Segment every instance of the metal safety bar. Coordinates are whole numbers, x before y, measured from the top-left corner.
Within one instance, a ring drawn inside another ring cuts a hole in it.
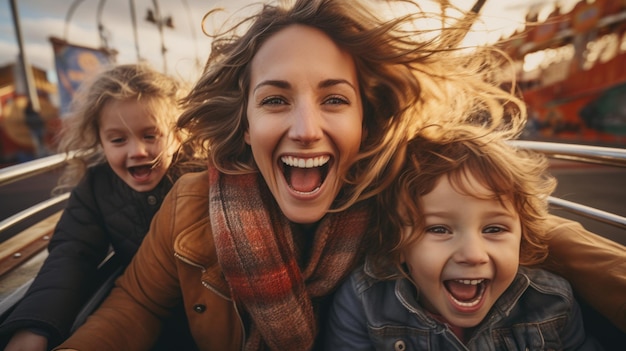
[[[514,140],[509,142],[516,147],[527,149],[542,153],[550,158],[619,167],[626,167],[626,149],[610,147],[593,146],[576,144],[520,140]],[[622,229],[626,229],[626,217],[621,216],[577,203],[550,196],[549,203],[569,212],[602,222]]]
[[[64,193],[39,203],[15,214],[1,221],[0,222],[0,233],[15,225],[24,221],[33,216],[43,212],[56,205],[68,199],[70,194],[68,193]]]
[[[65,162],[71,155],[68,156],[64,154],[57,154],[49,156],[0,169],[0,187],[10,183],[37,175],[63,166]]]
[[[32,177],[64,166],[65,162],[68,157],[66,154],[57,154],[30,161],[7,167],[0,169],[0,186],[6,186],[14,182]],[[5,218],[0,221],[0,238],[4,237],[2,234],[8,229],[52,208],[57,205],[65,201],[69,198],[69,193],[65,193],[43,201],[9,217]]]
[[[581,162],[598,164],[621,167],[626,167],[626,149],[610,147],[593,146],[576,144],[570,144],[551,142],[532,141],[520,140],[514,140],[509,142],[514,146],[540,152],[551,158]]]

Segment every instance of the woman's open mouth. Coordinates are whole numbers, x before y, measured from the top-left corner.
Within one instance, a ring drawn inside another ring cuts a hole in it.
[[[330,156],[327,155],[307,158],[291,156],[283,156],[280,158],[284,177],[291,189],[302,194],[309,194],[313,193],[319,189],[325,180],[328,173]]]

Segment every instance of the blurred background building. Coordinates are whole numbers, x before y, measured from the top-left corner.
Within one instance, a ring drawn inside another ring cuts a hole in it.
[[[516,62],[517,80],[529,108],[529,120],[525,137],[600,145],[605,144],[612,146],[626,147],[626,0],[582,0],[566,13],[557,6],[543,21],[538,21],[536,11],[529,11],[526,17],[528,24],[523,31],[515,34],[503,42],[502,47]]]
[[[58,92],[57,86],[49,81],[45,70],[31,66],[40,107],[38,114],[41,121],[33,128],[41,128],[42,143],[38,145],[32,134],[31,129],[27,123],[27,107],[30,99],[24,92],[22,74],[18,63],[0,66],[0,167],[31,160],[37,157],[43,156],[52,149],[54,142],[54,136],[58,131],[60,124],[58,107],[53,104],[52,99]]]
[[[209,38],[201,46],[195,35],[201,33],[202,15],[215,6],[223,3],[216,0],[182,0],[183,7],[169,2],[160,7],[157,0],[103,1],[62,0],[52,9],[49,1],[22,0],[19,5],[27,10],[31,39],[27,36],[26,44],[37,48],[40,57],[42,48],[47,46],[54,57],[54,65],[46,59],[47,69],[27,63],[23,65],[18,54],[15,61],[0,66],[0,167],[22,162],[53,152],[61,120],[68,109],[73,93],[88,75],[109,62],[121,62],[155,60],[155,66],[180,75],[184,69],[194,73],[184,74],[186,81],[194,82],[201,69],[200,62],[206,58]],[[498,28],[498,18],[486,13],[490,5],[498,5],[502,10],[514,8],[520,15],[518,30],[501,38],[500,47],[513,58],[516,81],[529,107],[529,120],[523,138],[541,140],[570,142],[626,148],[626,0],[554,0],[550,1],[512,0],[505,3],[498,0],[452,0],[465,9],[473,8],[479,11],[488,27]],[[91,37],[71,24],[74,12],[78,13],[74,20],[93,27],[90,31],[98,34]],[[238,9],[253,2],[248,0],[231,0],[226,8]],[[38,99],[35,110],[39,116],[26,112],[31,93]],[[33,28],[34,17],[43,22],[53,19],[57,24]],[[17,12],[17,0],[9,0],[15,7],[14,23],[18,34],[20,16]],[[68,40],[69,29],[81,35]],[[182,53],[194,58],[181,59],[173,55]],[[25,76],[22,66],[29,67],[30,78]],[[174,22],[179,23],[189,22],[189,26],[174,26]],[[106,25],[107,20],[116,21],[114,26]],[[35,34],[39,36],[35,44],[32,39]],[[491,33],[481,32],[483,37]],[[10,20],[8,15],[0,18]]]

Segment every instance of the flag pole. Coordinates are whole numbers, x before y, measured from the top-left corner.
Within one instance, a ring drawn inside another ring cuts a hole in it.
[[[26,93],[30,102],[31,102],[33,108],[36,112],[40,112],[40,104],[32,72],[32,69],[25,53],[19,18],[17,5],[15,0],[10,0],[13,21],[19,49],[19,60],[21,65],[24,82],[26,89]]]

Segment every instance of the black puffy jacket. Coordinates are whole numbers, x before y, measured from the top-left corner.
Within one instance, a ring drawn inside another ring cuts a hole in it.
[[[173,185],[167,176],[150,192],[138,192],[133,190],[116,175],[108,164],[101,164],[88,169],[80,183],[73,189],[65,209],[55,229],[48,247],[49,254],[36,278],[24,297],[0,327],[0,335],[4,342],[17,330],[28,328],[45,331],[49,336],[49,346],[57,345],[69,336],[70,329],[76,316],[84,304],[95,290],[95,281],[97,267],[112,247],[124,266],[128,264],[136,252],[149,228],[152,218],[161,205],[164,197]]]

